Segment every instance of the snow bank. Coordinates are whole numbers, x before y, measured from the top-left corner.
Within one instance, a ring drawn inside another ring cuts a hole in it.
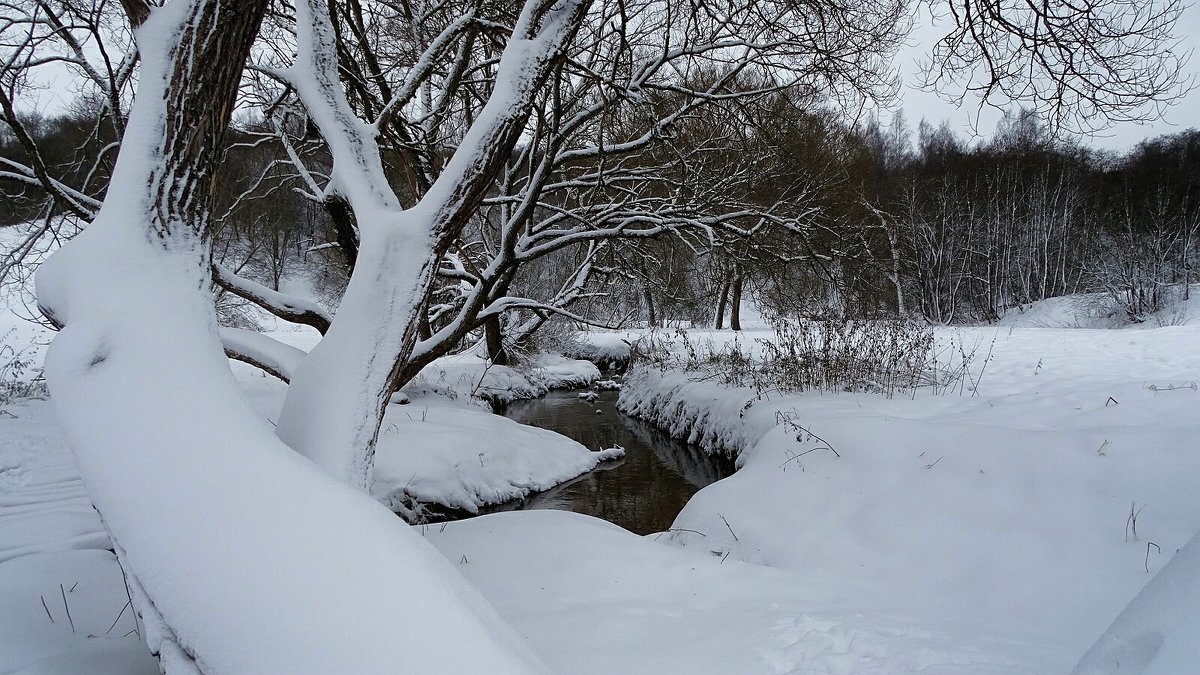
[[[585,359],[596,364],[605,370],[622,369],[628,363],[631,351],[631,343],[635,341],[640,334],[626,331],[611,331],[589,330],[576,333],[568,350],[568,355],[575,358]]]
[[[727,675],[731,673],[945,673],[1037,673],[1045,655],[1028,658],[1033,649],[1015,650],[1007,642],[984,635],[964,636],[958,631],[937,631],[909,618],[815,604],[812,586],[793,571],[756,566],[659,544],[655,536],[640,537],[604,521],[569,512],[533,510],[491,514],[425,530],[425,534],[532,644],[555,672],[587,674],[594,673]]]
[[[470,353],[464,353],[439,359],[425,368],[415,382],[405,389],[433,387],[442,392],[452,391],[456,396],[478,397],[497,404],[542,396],[550,390],[587,386],[600,378],[600,372],[592,362],[549,354],[536,355],[527,369],[493,365],[486,359]]]
[[[556,432],[524,425],[481,408],[439,395],[411,393],[410,404],[389,406],[377,448],[372,494],[395,511],[407,512],[414,501],[435,504],[476,513],[482,507],[525,497],[534,492],[543,491],[593,469],[598,463],[619,456],[613,451],[595,452]]]
[[[1185,325],[1200,319],[1200,283],[1191,287],[1190,298],[1167,301],[1161,309],[1140,323],[1134,324],[1129,321],[1128,317],[1108,293],[1084,293],[1050,298],[1010,308],[998,321],[996,325],[1012,327],[1071,328],[1139,328],[1143,329]]]
[[[158,672],[157,664],[136,634],[126,635],[138,627],[128,607],[123,578],[99,519],[85,493],[71,453],[55,421],[51,403],[36,400],[7,406],[0,418],[0,672],[149,674]]]
[[[1195,672],[1200,661],[1200,535],[1197,535],[1146,585],[1084,656],[1073,672],[1079,675],[1095,675],[1111,673],[1170,674]]]
[[[371,494],[390,508],[409,517],[416,517],[414,501],[474,513],[483,507],[529,496],[532,492],[543,491],[590,470],[609,457],[557,433],[520,424],[494,413],[477,395],[497,403],[543,395],[549,388],[571,387],[595,381],[599,374],[592,363],[548,355],[540,357],[528,373],[507,367],[491,366],[484,360],[467,354],[436,360],[395,398],[409,403],[388,405],[377,446]],[[287,388],[282,382],[260,376],[254,368],[235,362],[234,371],[258,413],[270,421],[277,418]],[[314,330],[271,332],[269,337],[303,350],[320,339]]]
[[[920,625],[968,637],[986,635],[1011,641],[1009,654],[1039,662],[1038,672],[1065,672],[1158,569],[1200,529],[1200,506],[1193,497],[1200,457],[1194,450],[1200,422],[1194,413],[1200,397],[1189,383],[1200,380],[1200,325],[1131,332],[1035,329],[945,329],[960,339],[992,346],[995,352],[976,394],[889,400],[865,394],[768,396],[688,379],[680,374],[638,371],[622,389],[622,408],[709,449],[741,449],[739,472],[698,492],[660,541],[720,557],[760,563],[792,571],[817,597],[812,605],[907,616]],[[1138,514],[1137,531],[1125,533],[1131,507]]]
[[[647,367],[639,367],[628,375],[617,404],[619,411],[652,423],[675,438],[683,440],[713,454],[721,453],[736,456],[775,424],[773,408],[765,418],[756,411],[748,420],[746,413],[753,410],[757,393],[749,389],[715,387],[708,383],[693,381],[688,374],[676,371],[662,371]]]

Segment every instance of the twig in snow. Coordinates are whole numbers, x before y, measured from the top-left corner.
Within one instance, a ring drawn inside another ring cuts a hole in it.
[[[1152,542],[1147,542],[1146,553],[1144,565],[1146,572],[1149,573],[1148,562],[1148,558],[1150,550],[1150,546],[1154,546],[1161,555],[1161,548],[1156,544]]]
[[[118,556],[118,566],[121,571],[127,594],[128,601],[132,608],[132,595],[127,576],[123,565]],[[133,608],[132,616],[134,620],[135,626],[131,632],[135,632],[139,637],[141,637],[138,614],[136,608]],[[125,638],[130,634],[126,633]]]
[[[75,628],[73,623],[73,619],[70,612],[68,603],[66,597],[66,593],[62,584],[58,584],[60,585],[60,591],[68,619],[73,633],[75,632]]]
[[[136,629],[132,629],[122,636],[123,638],[135,633],[139,631],[135,628]]]
[[[1112,405],[1119,405],[1119,401],[1111,396],[1109,396],[1105,404],[1106,408]]]
[[[717,513],[718,517],[720,517],[733,536],[736,542],[740,540],[739,539],[727,520],[721,513]]]
[[[78,585],[80,583],[77,581],[72,587],[72,588],[67,590],[67,592],[73,592]]]
[[[730,551],[728,551],[722,556],[720,564],[723,564],[726,559],[730,555]]]
[[[48,607],[44,600],[44,596],[39,595],[40,600],[41,598],[41,603],[48,617],[52,623],[56,623],[48,609]]]
[[[460,564],[468,564],[468,562],[467,557],[463,554],[460,561]]]
[[[113,629],[119,621],[123,615],[126,609],[131,606],[131,600],[127,600],[127,603],[124,604],[120,612],[114,620],[110,627],[106,632],[106,635],[110,634]]]
[[[698,534],[703,537],[706,537],[706,533],[686,528],[669,528],[663,532],[660,532],[655,535],[654,540],[655,541],[664,534],[668,532],[676,532],[680,531],[693,533]]]
[[[1187,389],[1194,391],[1198,391],[1198,384],[1194,381],[1189,381],[1180,385],[1176,385],[1172,383],[1165,386],[1159,386],[1155,384],[1151,384],[1147,386],[1147,389],[1155,392],[1164,391],[1171,391]]]
[[[925,465],[924,469],[928,470],[937,465],[944,456],[939,456],[939,458],[932,463],[930,464]]]
[[[1129,541],[1130,530],[1132,525],[1132,532],[1134,541],[1138,540],[1136,529],[1136,525],[1137,519],[1141,512],[1146,507],[1145,503],[1141,508],[1137,508],[1135,512],[1136,505],[1136,501],[1131,501],[1131,509],[1126,524],[1126,533],[1125,542]]]

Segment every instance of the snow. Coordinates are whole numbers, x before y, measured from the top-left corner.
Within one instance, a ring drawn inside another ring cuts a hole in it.
[[[1156,571],[1200,529],[1200,506],[1193,497],[1200,459],[1195,450],[1200,424],[1194,413],[1200,395],[1189,384],[1200,379],[1200,325],[1137,331],[997,328],[943,329],[938,337],[992,346],[994,354],[976,394],[887,399],[878,396],[758,393],[653,370],[634,372],[622,392],[622,407],[711,450],[739,452],[739,472],[698,492],[660,541],[687,549],[789,570],[817,597],[810,609],[826,607],[899,616],[917,626],[970,639],[985,635],[1007,643],[1000,655],[1026,661],[1038,672],[1065,672]],[[1126,542],[1126,523],[1132,504],[1144,509]]]
[[[387,406],[376,451],[371,494],[396,511],[412,517],[413,501],[471,512],[542,491],[573,478],[614,457],[598,448],[588,448],[555,432],[521,425],[493,413],[480,398],[496,403],[544,395],[549,389],[572,388],[594,382],[600,374],[592,363],[550,355],[538,355],[527,370],[489,364],[486,360],[468,353],[438,359],[393,399],[408,402]],[[277,380],[260,377],[257,370],[244,364],[233,364],[235,372],[258,412],[268,420],[277,419],[287,388]],[[320,339],[312,329],[282,330],[262,334],[258,337],[302,354]]]
[[[231,350],[273,373],[290,379],[290,374],[294,372],[305,355],[305,351],[256,331],[222,326],[218,329],[221,341],[226,350]]]
[[[7,406],[0,418],[0,672],[55,673],[80,672],[105,673],[158,673],[157,666],[138,637],[125,635],[135,627],[132,612],[126,609],[118,622],[127,598],[121,572],[98,517],[87,496],[50,403],[36,400]]]
[[[1188,298],[1167,299],[1162,308],[1141,323],[1131,324],[1127,316],[1107,293],[1087,293],[1051,298],[1015,307],[1007,311],[998,321],[997,325],[1011,327],[1072,328],[1156,328],[1188,324],[1200,318],[1200,284],[1191,286]]]
[[[492,514],[425,530],[425,534],[497,608],[557,673],[895,673],[1034,672],[1036,665],[1005,655],[1008,644],[984,636],[971,641],[949,633],[935,633],[901,618],[851,611],[814,611],[814,592],[795,572],[747,564],[661,545],[654,536],[640,537],[596,518],[565,512],[536,510]]]
[[[1082,675],[1109,673],[1155,673],[1168,674],[1194,671],[1200,661],[1200,610],[1200,574],[1200,534],[1179,551],[1131,602],[1082,659],[1073,672]]]
[[[475,513],[482,507],[525,497],[533,492],[543,491],[593,469],[599,462],[622,456],[624,451],[608,449],[597,453],[555,432],[523,425],[475,406],[465,405],[438,395],[411,396],[413,402],[404,406],[390,406],[377,450],[372,495],[399,510],[410,498]]]
[[[33,552],[108,547],[108,540],[88,499],[64,439],[55,422],[50,404],[44,401],[30,401],[23,404],[7,406],[0,418],[0,562]]]
[[[135,634],[117,641],[133,626],[124,627],[116,636],[103,634],[127,598],[115,556],[102,550],[112,546],[85,494],[67,444],[49,401],[31,401],[7,407],[0,424],[0,558],[20,565],[0,565],[0,585],[17,594],[4,597],[1,625],[11,626],[12,650],[0,646],[0,672],[28,667],[33,672],[77,672],[84,663],[91,672],[157,672],[157,666]],[[622,453],[618,448],[597,453],[553,432],[522,426],[471,402],[465,393],[454,400],[416,385],[409,405],[390,405],[375,489],[380,498],[405,487],[419,499],[469,510],[555,485]],[[278,413],[284,385],[243,364],[233,364],[242,388],[266,418]],[[67,588],[82,578],[81,585],[69,599],[80,637],[56,624],[39,625],[44,615],[35,590],[52,601],[48,588],[58,594],[57,584],[68,579]],[[299,351],[317,340],[315,330],[274,331],[270,337]],[[96,555],[76,559],[69,571],[63,571],[56,551],[80,548]],[[100,630],[83,626],[78,611],[106,617]],[[552,359],[563,373],[587,372],[583,366],[564,367],[562,360]],[[82,591],[93,588],[102,589],[95,598]],[[105,639],[86,639],[84,630]],[[119,628],[133,615],[128,611]],[[388,515],[398,528],[401,521]]]
[[[106,550],[84,549],[22,556],[0,564],[0,671],[7,673],[85,673],[120,675],[150,674],[159,672],[156,662],[134,632],[137,628],[133,612],[125,606],[128,601],[120,569],[113,554]]]
[[[739,453],[739,472],[697,493],[668,533],[641,537],[589,517],[548,510],[487,515],[438,527],[406,528],[380,508],[338,506],[336,524],[313,512],[312,500],[330,508],[324,477],[293,493],[299,466],[267,465],[253,454],[212,451],[194,461],[173,455],[162,509],[194,519],[199,545],[251,566],[244,572],[223,569],[210,552],[149,576],[179,593],[255,587],[252,595],[290,604],[283,618],[235,597],[229,604],[244,618],[231,622],[225,610],[195,636],[234,623],[302,673],[297,657],[319,669],[330,665],[307,649],[283,649],[286,641],[354,640],[336,629],[313,638],[308,615],[334,626],[360,611],[379,625],[376,641],[397,640],[412,625],[372,596],[330,598],[337,574],[318,586],[300,585],[316,564],[299,551],[319,550],[341,570],[364,572],[362,560],[399,554],[393,576],[449,565],[500,615],[486,625],[530,645],[512,648],[556,672],[701,673],[845,672],[1017,673],[1076,672],[1189,672],[1197,661],[1199,555],[1191,541],[1200,527],[1200,507],[1193,498],[1200,458],[1196,453],[1200,324],[1141,330],[1105,330],[1022,327],[938,329],[938,337],[994,349],[977,393],[890,399],[864,394],[782,394],[724,387],[673,372],[634,371],[621,388],[622,406],[713,451]],[[118,566],[85,495],[49,403],[35,401],[6,408],[16,419],[0,415],[0,600],[0,671],[57,672],[154,672],[155,664],[123,618],[110,635],[104,633],[127,599]],[[469,395],[486,391],[496,400],[598,377],[590,365],[548,358],[529,371],[490,366],[473,355],[439,360],[405,391],[409,404],[388,406],[377,457],[375,498],[389,500],[399,494],[468,511],[566,478],[610,456],[490,413]],[[259,486],[276,505],[254,507],[272,518],[244,523],[245,506],[214,504],[193,484],[213,485],[208,463],[234,461],[248,477],[272,475],[279,484]],[[285,386],[241,363],[233,365],[237,385],[262,420],[275,419]],[[440,563],[407,561],[385,540],[363,552],[357,543],[313,543],[349,527],[348,539],[425,537],[440,553]],[[59,619],[59,586],[78,582],[68,599],[79,631],[48,621],[40,597]],[[404,591],[414,618],[446,604],[442,593]],[[304,328],[268,334],[303,351],[320,337]],[[144,375],[141,397],[169,399],[173,393]],[[188,390],[187,404],[214,410],[201,382]],[[230,527],[257,544],[235,550],[221,542]],[[823,445],[784,423],[786,416],[838,450],[800,453]],[[208,432],[202,428],[171,428],[171,446]],[[453,669],[443,651],[413,668]],[[1131,501],[1139,511],[1136,536],[1126,534]],[[729,340],[728,331],[693,331],[694,338]],[[223,574],[206,587],[201,570],[220,569]],[[492,671],[471,652],[468,668]],[[114,414],[102,399],[96,415]],[[138,424],[157,417],[152,405]]]

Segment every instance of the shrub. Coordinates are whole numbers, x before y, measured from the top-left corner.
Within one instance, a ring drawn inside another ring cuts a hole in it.
[[[771,336],[749,342],[738,336],[717,346],[711,338],[695,339],[682,329],[669,334],[652,331],[635,345],[631,361],[664,370],[673,369],[685,371],[697,380],[713,380],[729,386],[754,388],[760,397],[774,392],[795,393],[806,391],[876,393],[891,397],[898,393],[911,395],[924,386],[938,393],[974,388],[978,381],[972,370],[978,366],[980,377],[990,358],[990,352],[981,362],[976,358],[977,346],[970,348],[960,340],[938,345],[931,325],[903,320],[863,320],[839,318],[805,319],[775,319]]]

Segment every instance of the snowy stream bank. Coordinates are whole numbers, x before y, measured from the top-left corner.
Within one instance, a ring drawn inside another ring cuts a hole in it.
[[[639,534],[650,534],[666,531],[689,499],[697,490],[731,474],[734,469],[732,462],[670,437],[650,424],[622,414],[616,408],[616,391],[596,392],[553,392],[542,398],[515,402],[500,409],[505,416],[524,424],[554,430],[589,447],[622,447],[626,452],[622,458],[605,463],[573,480],[515,503],[503,505],[499,509],[557,509],[592,515]]]
[[[738,452],[739,472],[696,493],[661,541],[702,553],[790,570],[816,595],[815,606],[885,613],[937,631],[1007,640],[1004,656],[1039,664],[1035,672],[1067,672],[1146,583],[1200,530],[1200,508],[1193,496],[1200,471],[1198,400],[1193,382],[1200,380],[1200,325],[1147,330],[1094,330],[1027,328],[940,329],[939,336],[994,345],[994,357],[976,393],[891,399],[869,394],[769,394],[694,380],[674,371],[640,370],[629,375],[619,407],[709,451]],[[1200,644],[1193,635],[1175,647],[1200,662]],[[1149,626],[1148,635],[1166,634],[1162,627]],[[1155,616],[1141,604],[1140,617]]]
[[[1090,672],[1110,672],[1113,659],[1148,666],[1147,672],[1190,672],[1200,659],[1194,599],[1196,547],[1185,544],[1200,527],[1197,391],[1187,384],[1200,379],[1200,325],[1149,330],[966,329],[971,340],[996,341],[995,358],[977,394],[890,400],[859,394],[771,396],[696,382],[670,372],[631,376],[623,390],[621,406],[711,450],[741,449],[738,472],[692,495],[666,535],[643,537],[586,515],[543,510],[493,514],[416,530],[434,544],[553,671],[577,673],[1025,673],[1068,672],[1119,614],[1119,630],[1089,654]],[[0,418],[0,672],[150,673],[157,667],[133,630],[119,569],[88,501],[49,402],[30,402]],[[389,483],[468,503],[523,490],[554,472],[577,471],[594,449],[546,431],[522,427],[469,401],[478,383],[510,373],[466,361],[444,364],[407,392],[410,403],[390,406],[385,428]],[[235,363],[240,384],[266,420],[277,414],[284,385]],[[779,419],[782,412],[839,451],[799,454],[815,445]],[[532,461],[551,442],[563,455],[554,461]],[[520,448],[509,455],[489,445],[505,439]],[[323,630],[328,617],[313,616],[311,630]],[[1128,519],[1132,502],[1138,515],[1135,534]],[[76,625],[63,623],[68,605]]]

